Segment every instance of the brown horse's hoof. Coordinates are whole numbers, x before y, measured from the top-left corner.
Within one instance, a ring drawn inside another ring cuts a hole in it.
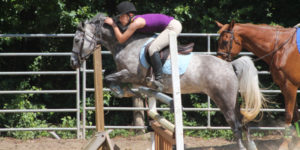
[[[296,144],[293,148],[293,150],[300,150],[300,142],[296,143]]]
[[[298,137],[294,137],[293,140],[293,148],[291,149],[296,150],[300,150],[300,138]]]

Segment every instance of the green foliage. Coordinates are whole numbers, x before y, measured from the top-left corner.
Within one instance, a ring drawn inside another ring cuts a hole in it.
[[[66,116],[62,118],[61,117],[62,124],[61,122],[61,127],[68,128],[72,128],[76,127],[76,118],[70,116]],[[68,138],[76,138],[76,135],[75,131],[57,131],[57,136],[58,134],[61,138],[65,139]]]
[[[197,108],[212,108],[212,104],[211,103],[209,107],[208,107],[208,102],[205,102],[201,101],[201,100],[200,96],[195,94],[191,94],[190,97],[190,98],[193,103],[193,105],[192,103],[193,107]],[[201,111],[203,112],[199,112],[198,114],[203,117],[204,117],[208,116],[208,112],[206,111]],[[214,111],[210,111],[210,115],[213,116],[214,116],[216,112]]]
[[[40,71],[41,69],[42,62],[42,58],[43,57],[39,56],[35,58],[33,62],[29,67],[30,70],[35,71]]]
[[[3,126],[7,128],[11,127],[12,128],[32,128],[34,127],[39,128],[43,128],[48,127],[48,123],[44,120],[39,118],[43,118],[43,114],[38,112],[34,113],[30,112],[26,113],[18,113],[0,114],[1,121],[2,125]],[[15,99],[11,100],[10,103],[5,103],[3,107],[3,109],[17,109],[15,108],[22,109],[45,109],[45,106],[43,105],[32,104],[30,101],[31,98],[33,98],[33,94],[20,94],[22,95],[17,95]],[[29,139],[36,138],[42,136],[48,136],[48,133],[45,131],[12,131],[7,133],[8,135],[16,138],[25,139]],[[20,83],[20,89],[24,89],[29,87],[29,82],[28,81],[24,81]],[[39,90],[39,88],[33,86],[32,85],[31,90]],[[8,118],[10,119],[5,119]]]
[[[86,125],[91,126],[94,124],[95,120],[95,115],[94,117],[95,111],[88,110],[87,112],[86,110]],[[110,106],[111,98],[112,96],[110,92],[104,91],[103,93],[103,97],[104,105],[105,107]],[[92,96],[86,98],[86,105],[87,107],[91,107],[94,106],[95,102],[94,97],[94,95],[90,95]],[[91,134],[93,133],[88,133]]]
[[[251,135],[257,137],[262,137],[266,135],[265,132],[261,132],[257,131],[258,132],[255,132]]]
[[[127,130],[123,129],[116,129],[114,130],[109,134],[111,138],[118,136],[126,137],[135,135],[134,131]]]

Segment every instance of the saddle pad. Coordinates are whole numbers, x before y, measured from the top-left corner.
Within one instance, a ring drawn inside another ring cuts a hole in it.
[[[187,55],[178,55],[178,61],[179,69],[179,73],[180,75],[184,74],[188,66],[190,61],[193,54],[194,53],[191,53]],[[162,69],[164,74],[172,74],[171,67],[172,63],[171,65],[171,60],[169,59],[167,60],[166,60],[165,64],[164,64]]]
[[[190,61],[193,54],[194,53],[191,53],[187,55],[178,55],[179,75],[180,73],[180,75],[184,74],[188,66]],[[145,55],[145,49],[146,45],[156,38],[156,35],[155,35],[152,37],[147,41],[145,43],[142,47],[140,53],[140,61],[144,68],[145,67],[147,70],[150,66],[150,65],[147,61]],[[167,60],[166,60],[165,64],[164,64],[162,69],[164,74],[172,74],[171,69],[171,60],[169,59]]]
[[[140,61],[143,66],[147,69],[151,66],[150,65],[147,61],[145,55],[145,49],[148,43],[149,43],[154,40],[157,36],[158,35],[155,35],[153,36],[148,40],[145,42],[141,49],[140,54]]]
[[[296,39],[296,41],[299,53],[300,53],[300,28],[297,28]]]

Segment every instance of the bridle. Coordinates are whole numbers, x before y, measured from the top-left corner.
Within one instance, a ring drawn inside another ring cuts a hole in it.
[[[234,34],[233,30],[226,30],[222,31],[221,35],[225,33],[230,33],[231,35],[229,43],[230,44],[229,47],[228,51],[224,52],[217,52],[217,56],[221,56],[225,57],[226,62],[227,61],[231,61],[232,60],[231,55],[231,53],[233,41],[238,44],[240,45],[240,43],[235,40]]]
[[[79,30],[83,33],[82,40],[81,38],[82,42],[80,46],[79,52],[72,51],[72,53],[73,53],[77,56],[79,60],[79,64],[80,64],[84,61],[88,59],[91,54],[92,56],[94,49],[95,51],[95,47],[99,44],[101,44],[102,36],[101,32],[100,34],[99,32],[99,36],[101,38],[97,38],[95,34],[90,33],[90,32],[83,29],[77,29]],[[89,47],[93,46],[92,47],[92,51],[88,54],[86,56],[82,56],[83,54],[83,48],[85,41],[88,41],[90,43]],[[100,25],[96,25],[96,27],[95,31],[98,31],[98,29]],[[90,38],[87,38],[88,37]]]

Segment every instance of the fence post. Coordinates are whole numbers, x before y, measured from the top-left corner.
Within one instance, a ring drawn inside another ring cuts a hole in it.
[[[177,41],[177,37],[175,32],[170,32],[169,36],[170,44],[171,65],[172,73],[172,77],[173,95],[174,109],[175,123],[175,129],[176,145],[176,149],[178,150],[182,150],[184,149],[183,130],[182,111],[181,93],[180,84],[179,71],[178,64],[178,60]]]
[[[94,51],[93,59],[94,65],[94,75],[95,103],[95,111],[96,133],[83,148],[85,150],[101,150],[106,149],[113,150],[114,148],[118,148],[117,146],[113,144],[109,137],[109,132],[106,132],[104,127],[105,121],[104,116],[104,112],[103,91],[102,70],[102,65],[101,46],[99,45],[98,44]]]
[[[99,132],[103,132],[104,130],[104,110],[103,105],[104,107],[103,98],[103,90],[102,71],[102,61],[101,50],[101,46],[99,45],[97,45],[96,49],[95,49],[93,57],[94,69],[94,79],[95,97],[95,109],[96,107],[95,113],[96,131]],[[99,150],[102,150],[103,147],[101,146],[100,145]]]
[[[80,120],[80,70],[78,67],[76,70],[76,110],[77,108],[76,116],[77,120],[76,118],[77,122],[77,139],[82,139],[83,137],[81,132],[80,131],[80,125],[81,127]]]

